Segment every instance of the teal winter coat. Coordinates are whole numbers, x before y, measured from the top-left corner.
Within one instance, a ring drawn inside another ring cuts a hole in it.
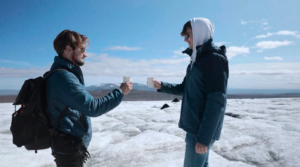
[[[226,55],[226,50],[225,46],[218,47],[213,44],[212,38],[201,46],[197,47],[196,59],[193,65],[189,64],[186,71],[186,75],[182,83],[174,85],[162,81],[162,88],[157,92],[160,92],[177,95],[182,95],[182,102],[180,119],[179,123],[179,127],[188,132],[197,136],[197,141],[202,144],[208,146],[212,140],[219,140],[221,133],[226,106],[227,96],[227,83],[229,75],[228,61]],[[189,48],[182,52],[191,56],[193,51]]]
[[[92,138],[92,129],[90,117],[96,117],[106,113],[114,108],[120,104],[122,100],[124,95],[120,89],[116,89],[111,92],[107,95],[101,98],[95,99],[86,89],[84,84],[84,80],[82,72],[79,66],[73,65],[71,61],[68,60],[61,57],[56,56],[52,65],[51,70],[62,68],[69,71],[60,71],[56,72],[50,76],[47,82],[46,97],[47,95],[47,113],[50,119],[52,126],[54,126],[59,115],[67,106],[68,110],[60,123],[60,130],[66,133],[82,138],[84,143],[87,148]]]

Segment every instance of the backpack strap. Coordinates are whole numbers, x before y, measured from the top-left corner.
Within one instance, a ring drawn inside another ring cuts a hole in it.
[[[57,136],[59,128],[60,123],[63,117],[68,110],[69,107],[67,105],[64,110],[60,113],[56,121],[56,122],[53,133],[52,134],[51,139],[52,137],[51,146],[53,145],[53,139]],[[53,155],[56,155],[57,151],[56,153],[56,150],[52,150],[55,151],[51,154]]]
[[[55,126],[55,130],[58,130],[59,128],[60,123],[63,117],[68,110],[69,107],[67,106],[68,107],[64,107],[66,108],[62,111],[57,119]]]
[[[43,76],[43,77],[46,81],[53,73],[60,71],[68,71],[69,73],[69,70],[61,68],[60,68],[46,72]]]
[[[63,117],[68,110],[68,106],[66,107],[65,108],[59,115],[56,121],[56,123],[54,127],[54,130],[51,137],[53,141],[54,136],[55,137],[56,137],[58,132],[60,123]]]

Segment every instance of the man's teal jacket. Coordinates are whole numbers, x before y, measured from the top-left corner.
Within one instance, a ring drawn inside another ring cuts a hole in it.
[[[162,88],[157,92],[160,92],[177,95],[183,95],[182,102],[180,119],[179,123],[179,127],[189,133],[197,135],[197,141],[203,145],[208,146],[212,140],[219,140],[220,138],[223,122],[226,107],[227,95],[227,83],[229,75],[228,61],[226,55],[226,50],[225,46],[218,47],[213,44],[212,38],[201,46],[197,47],[197,53],[196,60],[193,64],[189,64],[186,71],[186,75],[182,83],[174,85],[162,81]],[[187,49],[182,53],[187,53],[190,57],[193,50]]]
[[[47,98],[47,113],[50,119],[52,126],[55,126],[58,117],[60,113],[68,106],[68,110],[60,123],[60,130],[66,133],[82,138],[84,143],[87,148],[92,138],[92,129],[90,117],[96,117],[106,113],[114,108],[120,104],[124,96],[120,89],[116,89],[111,92],[107,95],[101,98],[95,99],[86,89],[84,84],[84,80],[82,72],[79,66],[71,64],[73,63],[66,59],[56,56],[52,65],[51,70],[61,68],[69,71],[60,71],[56,72],[50,76],[47,82],[46,94]]]

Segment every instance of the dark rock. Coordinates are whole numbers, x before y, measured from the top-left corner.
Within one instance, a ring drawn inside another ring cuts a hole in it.
[[[168,104],[164,104],[161,108],[162,109],[170,107]]]
[[[176,98],[171,102],[179,102],[178,98]]]
[[[225,113],[225,115],[235,118],[240,118],[240,115],[239,114],[229,113]]]

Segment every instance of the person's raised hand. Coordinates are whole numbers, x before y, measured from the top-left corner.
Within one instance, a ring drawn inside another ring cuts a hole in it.
[[[153,81],[154,83],[154,88],[158,89],[158,90],[162,88],[161,82],[154,79]]]
[[[132,90],[132,87],[133,85],[131,81],[129,82],[125,82],[121,84],[120,88],[125,96],[126,95]]]

